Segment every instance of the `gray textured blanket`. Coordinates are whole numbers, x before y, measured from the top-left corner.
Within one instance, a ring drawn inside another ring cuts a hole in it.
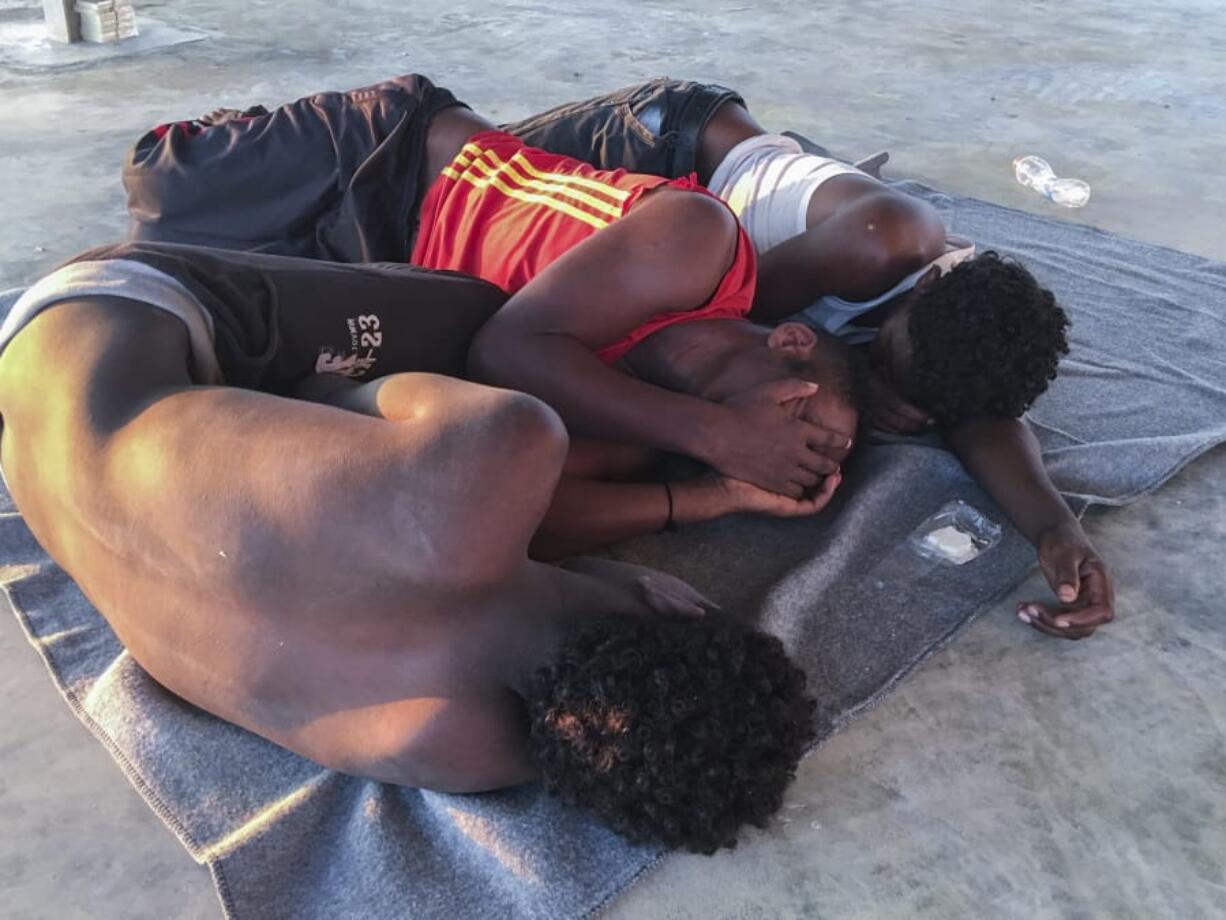
[[[547,799],[537,787],[463,798],[381,785],[326,771],[171,697],[142,673],[77,589],[34,542],[5,493],[0,504],[0,577],[24,628],[70,707],[110,751],[127,776],[195,858],[211,867],[227,916],[245,918],[580,917],[593,913],[661,857],[652,849],[631,847],[586,818]],[[900,547],[913,527],[951,498],[961,498],[1000,522],[1000,513],[937,444],[913,441],[871,447],[830,510],[813,522],[730,519],[622,547],[618,554],[677,572],[781,636],[806,668],[820,702],[820,737],[825,737],[872,703],[973,617],[1026,575],[1034,561],[1029,547],[1008,527],[1001,545],[961,568],[919,564]],[[1062,300],[1074,318],[1073,351],[1058,382],[1032,415],[1057,482],[1078,503],[1120,504],[1157,487],[1185,463],[1226,437],[1226,265],[910,185],[942,209],[954,232],[1023,258]]]

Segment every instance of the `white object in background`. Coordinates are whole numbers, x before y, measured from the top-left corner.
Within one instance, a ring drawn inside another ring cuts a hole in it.
[[[1057,177],[1052,168],[1046,161],[1037,156],[1018,156],[1013,162],[1017,181],[1024,186],[1034,189],[1055,203],[1066,207],[1075,208],[1083,207],[1088,203],[1091,192],[1090,186],[1083,180]]]
[[[134,7],[131,0],[76,0],[75,9],[80,18],[80,27],[81,37],[87,41],[104,43],[117,41],[139,35],[136,24]]]

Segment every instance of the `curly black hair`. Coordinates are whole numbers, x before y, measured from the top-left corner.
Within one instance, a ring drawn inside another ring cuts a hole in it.
[[[745,823],[761,827],[778,808],[803,752],[814,738],[814,701],[805,693],[805,674],[789,660],[779,639],[711,612],[700,619],[609,615],[586,621],[565,635],[553,662],[537,671],[527,701],[532,749],[548,792],[595,814],[628,839],[709,854],[735,844],[737,833]]]
[[[939,423],[949,426],[977,417],[1020,418],[1055,377],[1060,359],[1069,352],[1066,334],[1070,322],[1065,312],[1025,267],[990,250],[964,262],[917,293],[907,325],[913,354],[907,394],[928,410]]]

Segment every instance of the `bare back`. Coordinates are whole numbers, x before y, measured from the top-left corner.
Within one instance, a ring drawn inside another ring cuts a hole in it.
[[[413,423],[395,424],[336,409],[237,389],[193,387],[187,376],[187,338],[180,322],[142,303],[96,299],[56,305],[35,318],[0,356],[0,410],[4,419],[2,461],[12,493],[32,531],[96,604],[135,659],[157,680],[189,701],[324,764],[399,782],[445,786],[447,735],[481,726],[484,741],[515,759],[521,740],[506,715],[516,707],[498,660],[507,587],[529,578],[526,546],[554,482],[538,472],[551,458],[537,457],[538,495],[527,485],[513,502],[495,503],[507,472],[490,469],[490,440],[525,449],[537,439],[510,441],[534,418],[555,425],[521,397],[442,378],[424,378]]]

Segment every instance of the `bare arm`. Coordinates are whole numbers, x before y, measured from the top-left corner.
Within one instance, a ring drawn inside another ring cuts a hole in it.
[[[657,462],[658,454],[649,448],[585,438],[572,438],[562,476],[605,481],[639,481],[645,479]]]
[[[542,560],[565,558],[661,530],[668,518],[668,497],[663,484],[650,482],[610,482],[563,477],[555,492],[552,504],[530,546],[530,556]],[[704,477],[696,480],[671,484],[674,521],[678,524],[693,523],[714,518],[731,511],[730,502],[713,478]]]
[[[668,520],[669,500],[664,485],[658,482],[604,482],[563,476],[556,490],[552,503],[530,545],[530,556],[542,560],[565,558],[659,531]],[[794,500],[743,482],[714,475],[670,483],[674,523],[680,526],[699,523],[735,513],[757,513],[777,517],[798,517],[816,514],[827,507],[842,479],[838,473],[826,477],[817,491]]]
[[[569,557],[660,530],[668,518],[668,497],[661,482],[601,481],[605,477],[622,478],[642,475],[650,462],[650,455],[623,445],[589,441],[574,442],[563,475],[530,546],[530,554],[539,561]],[[828,504],[842,479],[838,473],[826,477],[817,493],[794,499],[763,490],[746,483],[712,475],[672,484],[674,521],[679,525],[696,523],[739,512],[756,512],[783,518],[816,514]],[[297,396],[391,421],[410,419],[416,414],[421,399],[420,375],[400,374],[363,384],[335,375],[315,375],[299,386]]]
[[[513,297],[480,331],[470,353],[470,369],[477,380],[538,395],[561,414],[572,433],[674,451],[700,459],[723,472],[796,497],[834,466],[810,445],[824,443],[825,435],[813,425],[791,418],[776,405],[717,404],[632,379],[604,365],[593,352],[615,342],[651,318],[664,313],[691,310],[706,302],[727,269],[737,241],[735,221],[722,205],[705,196],[666,190],[655,194],[629,214],[563,255]],[[806,396],[812,387],[801,381],[788,381],[790,388],[807,387]]]
[[[860,195],[801,234],[766,252],[759,262],[759,284],[751,317],[762,322],[779,321],[809,306],[821,296],[832,295],[855,301],[866,301],[884,293],[904,277],[936,258],[944,251],[946,231],[938,213],[930,204],[881,186],[881,191]]]
[[[593,354],[660,313],[692,309],[706,301],[730,263],[734,238],[727,228],[714,220],[709,201],[664,190],[657,193],[628,215],[562,256],[512,298],[480,331],[470,353],[470,369],[477,380],[534,393],[556,407],[575,434],[643,445],[700,457],[708,451],[706,440],[717,424],[718,407],[699,398],[668,392],[605,367]],[[675,257],[683,246],[709,256],[678,264]]]
[[[973,477],[985,489],[1038,552],[1040,567],[1064,608],[1055,608],[1032,602],[1019,606],[1019,617],[1047,634],[1071,638],[1083,638],[1114,618],[1114,596],[1111,575],[1077,520],[1053,485],[1042,462],[1038,443],[1025,420],[987,419],[966,423],[947,433],[948,441]]]

